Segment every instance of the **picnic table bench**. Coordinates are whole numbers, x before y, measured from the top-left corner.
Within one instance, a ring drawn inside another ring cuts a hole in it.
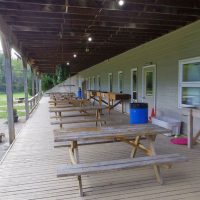
[[[59,124],[61,129],[63,126],[63,124],[82,123],[92,122],[96,122],[96,127],[99,121],[101,127],[102,123],[106,123],[106,121],[101,119],[101,117],[102,109],[106,109],[106,106],[82,106],[82,107],[64,108],[50,108],[49,111],[52,112],[60,114],[58,115],[60,120],[54,121],[51,122],[52,126],[53,125]],[[88,111],[92,111],[93,109],[96,112],[95,117],[94,119],[74,120],[68,121],[70,120],[63,120],[62,117],[62,112],[79,112],[81,113],[80,117],[81,117],[83,113],[89,115]]]
[[[154,170],[157,180],[160,184],[163,184],[163,179],[160,172],[160,165],[166,164],[170,164],[175,162],[179,162],[186,161],[186,157],[176,154],[157,155],[155,149],[154,143],[157,135],[163,133],[169,132],[169,130],[162,128],[152,124],[141,125],[131,126],[129,125],[117,127],[103,127],[95,131],[66,132],[66,134],[57,135],[56,141],[61,142],[71,142],[71,145],[69,145],[69,152],[70,158],[72,165],[63,164],[58,167],[57,172],[57,177],[74,176],[78,176],[80,196],[83,196],[83,192],[82,185],[81,175],[88,174],[98,173],[107,171],[111,171],[136,168],[136,167],[153,166]],[[97,141],[106,140],[110,140],[121,141],[131,145],[132,147],[131,158],[127,159],[113,160],[101,162],[79,164],[79,157],[78,150],[79,142],[87,142],[92,140]],[[144,157],[134,158],[138,150],[142,150],[147,156]],[[141,142],[141,137],[146,137],[149,145],[145,147]]]

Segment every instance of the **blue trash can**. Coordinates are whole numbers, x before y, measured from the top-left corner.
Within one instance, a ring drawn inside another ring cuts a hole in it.
[[[130,103],[130,124],[141,124],[148,123],[148,104],[146,103]]]
[[[78,98],[82,98],[82,92],[80,87],[79,90],[77,92],[77,96]]]

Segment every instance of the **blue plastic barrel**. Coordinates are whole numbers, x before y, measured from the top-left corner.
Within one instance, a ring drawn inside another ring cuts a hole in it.
[[[141,124],[148,123],[148,104],[146,103],[130,103],[130,124]]]
[[[78,98],[82,98],[82,92],[80,87],[79,90],[77,92],[77,96]]]

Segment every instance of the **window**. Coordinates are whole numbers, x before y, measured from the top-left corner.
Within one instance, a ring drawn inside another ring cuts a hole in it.
[[[98,90],[101,91],[101,79],[99,74],[97,77]]]
[[[123,91],[123,73],[124,72],[120,71],[118,73],[118,89],[121,94]]]
[[[93,90],[96,90],[96,79],[97,78],[93,77]]]
[[[86,78],[86,89],[89,90],[88,78]]]
[[[89,76],[89,82],[88,80],[89,84],[89,90],[91,90],[91,78]]]
[[[145,88],[145,95],[148,96],[153,96],[153,71],[146,71],[145,74],[145,85],[146,83]]]
[[[200,57],[196,57],[196,58],[181,60],[179,62],[179,107],[185,107],[200,106]]]
[[[138,97],[136,96],[138,96],[137,92],[138,88],[137,90],[138,86],[138,81],[137,72],[137,68],[135,68],[131,70],[131,91],[132,89],[131,94],[132,98],[132,102],[136,102]]]
[[[109,87],[109,92],[112,92],[113,90],[113,77],[112,73],[109,73],[108,76],[108,87],[109,85],[108,89]]]

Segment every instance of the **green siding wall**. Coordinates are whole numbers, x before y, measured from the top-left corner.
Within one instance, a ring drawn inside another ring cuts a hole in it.
[[[130,87],[131,69],[136,67],[138,68],[139,84],[138,93],[139,91],[139,100],[141,100],[142,90],[142,67],[151,63],[156,64],[157,68],[157,95],[156,100],[157,104],[157,112],[180,119],[183,121],[187,120],[181,115],[180,109],[178,109],[178,60],[183,59],[190,58],[200,56],[200,21],[198,21],[192,24],[191,24],[145,44],[114,57],[107,60],[92,67],[80,72],[79,74],[82,78],[86,78],[101,75],[101,82],[102,90],[108,90],[108,73],[113,72],[113,88],[114,92],[118,92],[118,71],[123,71],[124,75],[124,93],[130,93]],[[127,112],[128,110],[128,104],[127,107]]]

